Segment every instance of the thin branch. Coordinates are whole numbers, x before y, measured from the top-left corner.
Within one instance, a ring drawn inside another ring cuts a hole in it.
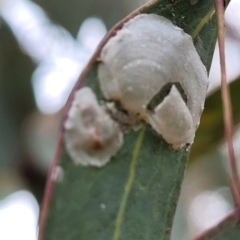
[[[221,70],[221,84],[223,108],[224,122],[225,136],[227,144],[228,152],[229,156],[230,174],[230,181],[234,200],[236,206],[240,206],[240,188],[237,169],[236,161],[233,144],[233,131],[232,110],[229,89],[227,82],[226,68],[225,59],[225,42],[224,19],[224,0],[215,0],[216,14],[217,18],[218,34],[218,38],[219,50]]]

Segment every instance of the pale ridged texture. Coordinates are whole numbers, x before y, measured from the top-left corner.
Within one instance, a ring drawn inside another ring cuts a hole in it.
[[[75,163],[79,165],[100,167],[106,164],[117,152],[120,148],[123,142],[123,137],[117,123],[113,120],[110,117],[98,103],[95,95],[90,88],[84,87],[76,92],[75,96],[68,114],[68,117],[64,125],[65,129],[65,133],[64,134],[67,151]]]
[[[132,118],[142,119],[148,122],[175,149],[183,147],[187,143],[192,144],[204,104],[208,83],[207,72],[192,42],[192,38],[181,29],[175,26],[166,18],[153,14],[140,14],[125,24],[122,29],[117,32],[116,36],[112,37],[104,47],[101,53],[101,62],[98,68],[98,75],[101,89],[106,99],[120,103],[121,107],[126,110]],[[165,102],[161,102],[151,111],[148,110],[148,105],[166,84],[171,83],[179,82],[187,98],[187,104],[183,100],[181,94],[177,94],[178,92],[177,88],[171,89],[170,94]]]

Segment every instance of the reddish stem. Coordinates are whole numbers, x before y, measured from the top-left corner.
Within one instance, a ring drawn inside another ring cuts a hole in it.
[[[224,127],[229,157],[230,173],[230,180],[232,192],[236,207],[236,209],[225,217],[224,219],[214,226],[204,231],[192,239],[195,240],[201,240],[206,238],[209,239],[214,237],[222,231],[224,231],[224,226],[231,221],[233,226],[239,224],[240,218],[240,188],[236,161],[233,144],[233,130],[232,111],[230,97],[229,88],[227,82],[226,68],[225,59],[225,42],[224,19],[224,0],[215,0],[216,13],[217,19],[218,35],[219,53],[220,57],[221,73],[221,87],[223,107],[224,123]]]
[[[229,88],[227,82],[226,68],[225,59],[225,43],[224,10],[224,0],[215,0],[216,11],[218,30],[218,38],[219,50],[221,70],[221,84],[223,108],[224,122],[225,136],[227,144],[228,152],[229,156],[230,174],[230,182],[234,200],[236,206],[240,206],[240,188],[238,176],[236,160],[234,152],[233,141],[233,130],[232,111],[230,97]]]
[[[47,182],[45,187],[44,196],[41,206],[40,218],[39,223],[39,231],[38,240],[44,240],[44,232],[45,224],[47,219],[49,208],[49,204],[52,197],[54,182],[55,184],[55,179],[54,179],[56,167],[58,166],[60,157],[62,151],[63,141],[63,131],[61,128],[60,131],[57,144],[56,149],[55,155],[53,160],[53,164],[50,173],[49,171]]]

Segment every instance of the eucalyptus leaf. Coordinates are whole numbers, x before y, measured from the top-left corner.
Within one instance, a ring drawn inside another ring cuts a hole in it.
[[[238,208],[231,213],[222,221],[215,226],[209,229],[208,229],[201,234],[192,240],[232,240],[239,239],[240,235],[240,228],[238,224],[238,220],[239,210]]]
[[[103,168],[84,167],[75,165],[61,145],[61,133],[53,171],[58,164],[62,170],[62,179],[56,182],[51,175],[48,182],[40,227],[40,240],[66,240],[70,239],[99,240],[114,240],[169,239],[174,215],[182,181],[189,153],[188,146],[178,151],[173,151],[169,145],[148,125],[143,125],[140,131],[131,131],[124,136],[124,143],[118,154]],[[172,1],[168,0],[160,0],[146,5],[135,12],[121,23],[139,13],[153,13],[166,17],[193,37],[195,46],[204,64],[209,70],[216,39],[216,28],[215,19],[212,15],[214,11],[213,1],[202,0],[193,5],[187,0]],[[97,51],[81,76],[73,91],[84,85],[92,88],[101,100],[102,95],[99,89],[97,75]],[[111,35],[113,31],[104,39],[100,49]],[[71,102],[71,96],[65,111],[67,111]],[[119,29],[121,24],[114,29]]]

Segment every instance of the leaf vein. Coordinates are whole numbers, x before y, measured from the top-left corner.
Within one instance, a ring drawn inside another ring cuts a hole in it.
[[[121,232],[121,227],[125,210],[128,198],[129,195],[134,181],[137,161],[140,151],[144,137],[145,132],[146,128],[146,125],[144,124],[140,133],[137,140],[133,153],[132,157],[129,171],[129,175],[128,179],[124,188],[124,192],[121,200],[120,205],[117,216],[115,224],[115,232],[114,230],[113,240],[118,240],[120,236]]]
[[[212,14],[214,13],[214,9],[211,9],[201,20],[191,35],[192,35],[193,40],[194,39],[198,36],[200,31],[201,31],[205,24],[206,25],[208,23],[211,18]]]

